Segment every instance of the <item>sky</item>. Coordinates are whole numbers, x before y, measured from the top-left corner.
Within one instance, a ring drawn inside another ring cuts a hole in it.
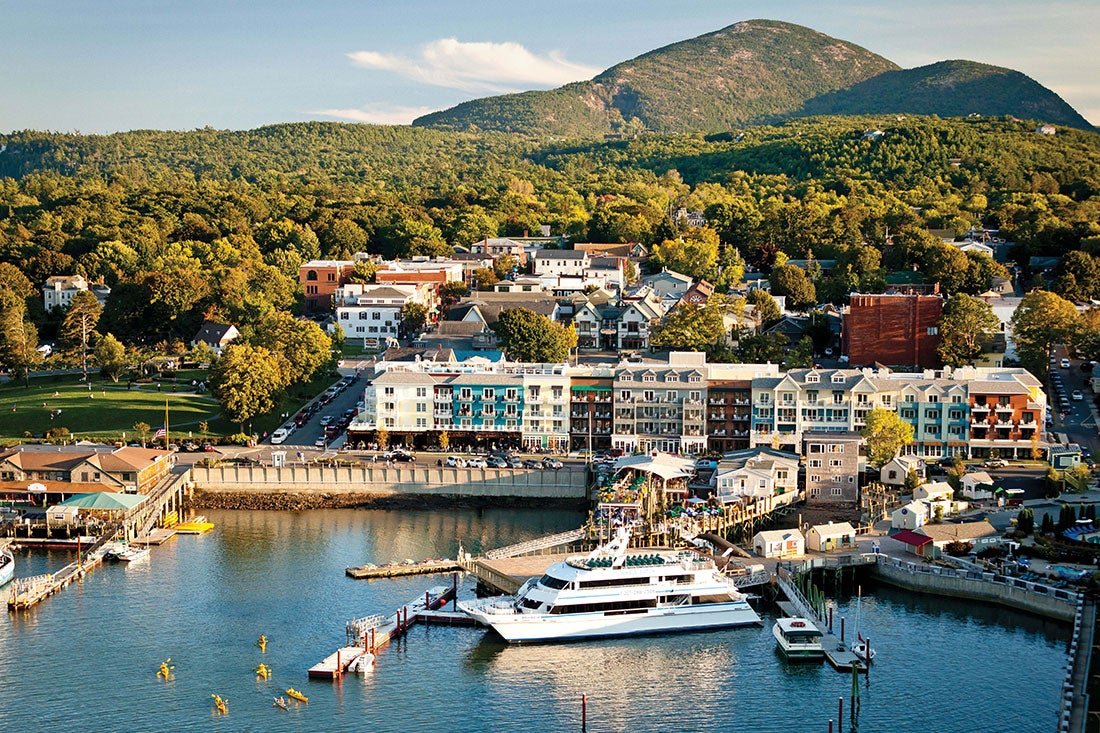
[[[606,68],[656,48],[756,17],[794,22],[862,46],[908,68],[948,59],[968,59],[1017,69],[1055,91],[1094,124],[1100,123],[1100,0],[877,0],[773,0],[766,2],[727,0],[410,0],[58,0],[0,2],[0,132],[28,129],[104,133],[136,129],[246,129],[279,122],[333,120],[405,125],[418,115],[489,94],[548,88],[591,77]]]

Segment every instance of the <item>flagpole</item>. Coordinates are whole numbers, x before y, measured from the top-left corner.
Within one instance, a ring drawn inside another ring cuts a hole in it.
[[[165,429],[164,442],[164,449],[168,451],[169,441],[169,424],[168,403],[168,399],[166,396],[165,403],[165,414],[164,425]]]

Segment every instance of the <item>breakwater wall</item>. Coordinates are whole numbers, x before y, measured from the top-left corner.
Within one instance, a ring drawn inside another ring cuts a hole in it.
[[[909,590],[932,594],[985,601],[1072,623],[1077,611],[1078,593],[987,572],[933,566],[880,556],[875,572],[876,579]]]
[[[543,470],[384,466],[285,466],[225,465],[211,467],[197,466],[192,469],[192,479],[196,488],[196,500],[206,506],[227,506],[227,502],[246,503],[258,508],[307,508],[311,506],[350,506],[366,504],[429,504],[466,503],[496,505],[537,502],[557,505],[578,504],[587,500],[585,470]],[[289,500],[300,506],[285,506]]]

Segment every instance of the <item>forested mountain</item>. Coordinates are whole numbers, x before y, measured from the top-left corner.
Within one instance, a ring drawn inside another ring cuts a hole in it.
[[[915,114],[934,114],[945,117],[966,116],[972,113],[987,115],[1009,115],[1085,129],[1091,129],[1090,123],[1059,96],[1024,74],[1010,69],[962,60],[950,60],[908,70],[888,71],[844,89],[822,95],[808,101],[799,114],[815,115],[904,113]]]
[[[751,20],[652,51],[610,68],[593,79],[545,91],[534,91],[476,99],[418,118],[412,125],[452,130],[490,130],[556,138],[597,138],[609,134],[715,132],[805,115],[904,113],[942,116],[1004,115],[1089,129],[1091,125],[1055,93],[1019,72],[969,61],[948,61],[903,71],[896,64],[861,47],[794,24],[765,20]]]
[[[830,91],[842,89],[898,66],[860,47],[801,26],[769,20],[751,20],[655,50],[608,69],[590,81],[571,84],[552,90],[477,99],[415,120],[413,125],[451,129],[479,129],[565,137],[591,137],[616,132],[655,131],[665,133],[728,130],[731,126],[783,116],[799,109],[807,100]]]

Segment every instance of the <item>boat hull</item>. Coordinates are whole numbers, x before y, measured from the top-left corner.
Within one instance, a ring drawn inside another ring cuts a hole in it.
[[[824,650],[820,642],[816,644],[806,644],[792,645],[785,640],[777,625],[774,625],[772,631],[777,643],[777,648],[788,660],[819,660],[824,658]]]
[[[15,564],[14,557],[10,550],[6,548],[0,552],[0,588],[9,583],[13,579]]]
[[[513,643],[532,643],[565,641],[622,636],[683,632],[761,624],[760,618],[746,601],[651,609],[641,613],[532,614],[496,614],[484,610],[484,604],[473,603],[459,604],[459,608],[481,623],[490,627],[507,641]]]

